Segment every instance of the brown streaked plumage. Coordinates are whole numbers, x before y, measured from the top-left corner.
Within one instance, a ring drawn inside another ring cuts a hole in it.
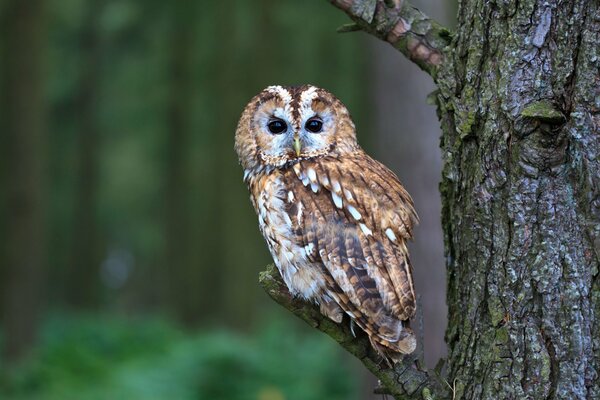
[[[380,163],[369,157],[357,144],[354,124],[345,106],[329,92],[309,85],[295,87],[270,86],[252,99],[243,112],[236,133],[235,145],[258,217],[261,231],[277,266],[291,293],[319,304],[322,313],[338,323],[347,315],[366,333],[375,349],[386,358],[397,360],[399,355],[413,352],[417,341],[407,322],[415,313],[415,293],[406,241],[412,237],[412,229],[417,220],[411,198],[394,174]]]

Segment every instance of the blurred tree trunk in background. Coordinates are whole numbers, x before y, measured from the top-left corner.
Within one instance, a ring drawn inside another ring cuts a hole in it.
[[[4,174],[6,215],[4,219],[2,272],[1,317],[4,335],[3,352],[8,361],[15,361],[25,355],[36,334],[41,303],[45,256],[44,189],[45,158],[44,153],[46,122],[44,90],[45,82],[44,78],[45,2],[41,0],[21,1],[21,0],[4,1],[1,25],[3,55],[2,82],[2,131],[5,136],[2,163]]]
[[[249,278],[246,271],[237,267],[240,254],[236,248],[241,243],[232,241],[235,236],[231,229],[237,225],[235,219],[239,212],[233,204],[237,189],[229,183],[239,180],[239,169],[232,148],[232,139],[228,132],[235,133],[236,121],[225,121],[229,116],[237,114],[244,87],[251,86],[254,78],[238,68],[246,51],[235,46],[239,35],[240,27],[234,22],[229,24],[218,24],[215,34],[222,39],[220,45],[215,51],[214,72],[218,78],[214,83],[213,94],[222,100],[217,112],[217,131],[227,126],[226,132],[217,132],[215,138],[216,156],[213,161],[216,173],[213,177],[216,190],[214,221],[213,228],[218,244],[213,250],[221,270],[216,281],[214,291],[219,301],[218,308],[220,313],[226,316],[232,325],[243,326],[249,317],[247,313],[242,311],[248,293],[246,284]],[[215,8],[215,18],[219,21],[228,20],[232,8],[225,2],[219,2]],[[266,61],[258,57],[247,62],[262,66]],[[257,27],[257,33],[267,29],[262,24]],[[261,16],[269,12],[265,9],[260,9]],[[257,48],[261,46],[260,40],[256,41]]]
[[[237,226],[256,223],[254,215],[237,206],[237,200],[241,194],[246,201],[248,198],[241,180],[242,175],[233,147],[233,135],[238,124],[236,118],[221,125],[217,125],[219,130],[226,126],[226,131],[217,133],[215,138],[218,157],[214,161],[217,193],[215,218],[216,222],[214,227],[219,243],[216,248],[221,268],[216,289],[220,300],[220,312],[227,317],[232,325],[238,328],[247,326],[256,317],[252,311],[256,300],[255,281],[256,273],[253,268],[239,268],[239,264],[247,251],[248,244],[233,238],[241,236],[231,231]],[[240,116],[244,104],[263,84],[258,82],[258,76],[246,73],[245,68],[252,64],[252,69],[260,71],[260,78],[270,79],[273,66],[270,57],[272,53],[272,0],[259,0],[253,5],[256,24],[253,34],[253,42],[252,47],[242,44],[243,31],[237,23],[218,25],[216,35],[222,38],[220,45],[215,54],[215,73],[218,77],[214,94],[222,99],[217,115],[217,121],[225,121],[232,115]],[[219,2],[216,8],[216,18],[220,21],[227,20],[232,8],[225,2]],[[231,185],[231,182],[239,182],[239,185]]]
[[[169,89],[167,110],[166,179],[165,191],[166,201],[166,251],[165,270],[168,287],[168,302],[179,318],[184,324],[195,325],[201,317],[198,312],[202,291],[198,289],[201,283],[199,266],[193,264],[190,259],[191,233],[189,204],[188,199],[190,187],[189,172],[190,121],[192,109],[193,78],[192,57],[194,50],[195,36],[196,8],[194,0],[174,1],[169,6],[172,14],[170,30],[167,74],[168,74]]]
[[[67,274],[68,286],[66,295],[71,304],[79,307],[88,308],[98,305],[100,290],[98,277],[100,260],[97,217],[96,213],[98,170],[99,134],[100,124],[97,116],[98,108],[98,94],[101,82],[101,70],[102,54],[99,21],[105,0],[86,0],[79,43],[80,67],[79,86],[76,98],[76,117],[78,121],[77,139],[76,194],[74,209],[74,225],[71,271]]]

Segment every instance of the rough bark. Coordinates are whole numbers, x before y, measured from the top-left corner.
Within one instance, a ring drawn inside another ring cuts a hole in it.
[[[313,307],[288,298],[284,287],[275,288],[276,276],[261,276],[268,293],[290,310],[331,336],[366,364],[396,398],[513,399],[600,399],[600,324],[600,281],[597,273],[600,262],[600,2],[582,0],[464,0],[459,7],[457,31],[448,47],[443,47],[446,32],[435,23],[428,23],[438,40],[429,40],[427,34],[414,34],[408,29],[398,40],[423,39],[422,45],[441,53],[440,63],[417,61],[408,46],[394,46],[432,74],[438,86],[435,96],[443,132],[441,143],[444,162],[441,187],[443,224],[448,276],[448,325],[446,340],[450,350],[443,379],[406,361],[392,370],[371,367],[375,359],[341,326],[330,326]],[[331,1],[360,23],[356,26],[386,40],[386,27],[396,26],[401,15],[413,7],[394,1]],[[403,380],[406,365],[412,370],[409,382]]]
[[[439,111],[444,132],[442,142],[444,165],[442,185],[444,234],[447,255],[449,323],[446,340],[449,346],[449,376],[456,381],[456,398],[477,399],[590,399],[599,397],[600,334],[596,315],[600,307],[597,276],[600,256],[600,113],[600,5],[596,0],[546,1],[529,0],[496,2],[473,0],[461,4],[456,35],[446,64],[439,74]]]

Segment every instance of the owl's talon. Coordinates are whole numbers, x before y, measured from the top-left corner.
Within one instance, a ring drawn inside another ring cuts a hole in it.
[[[356,335],[354,329],[355,323],[353,319],[351,319],[350,322],[350,329],[352,334],[355,339],[356,337]]]

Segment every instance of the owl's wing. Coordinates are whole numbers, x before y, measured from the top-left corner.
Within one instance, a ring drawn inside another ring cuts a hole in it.
[[[417,219],[410,197],[393,173],[381,164],[362,153],[341,160],[327,157],[294,165],[290,179],[302,182],[290,207],[290,215],[294,222],[297,237],[303,244],[309,260],[323,266],[328,285],[329,295],[366,330],[376,334],[386,341],[395,342],[401,329],[400,321],[410,319],[415,314],[415,297],[410,263],[405,241],[411,237],[412,228]]]

